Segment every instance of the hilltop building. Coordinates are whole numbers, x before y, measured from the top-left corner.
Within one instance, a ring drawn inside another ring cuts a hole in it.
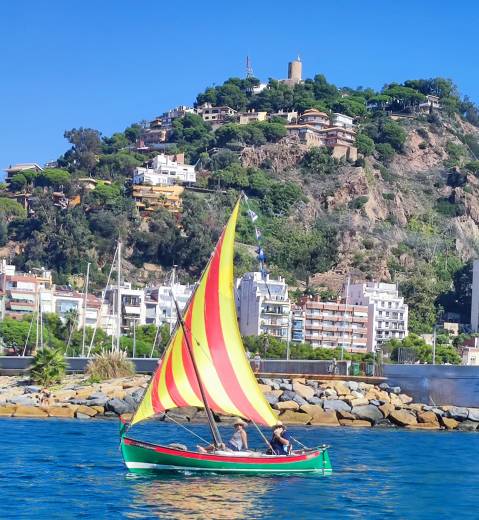
[[[133,177],[133,185],[165,186],[177,184],[187,184],[196,182],[196,178],[195,165],[184,164],[184,154],[178,154],[174,156],[162,154],[158,155],[144,167],[137,167],[134,172]]]
[[[344,157],[352,161],[357,160],[357,149],[355,145],[356,134],[353,123],[353,118],[343,114],[335,113],[330,117],[327,113],[312,108],[305,111],[299,118],[298,123],[294,124],[290,124],[286,126],[289,136],[293,136],[301,143],[311,147],[326,147],[331,148],[333,157],[340,159]]]
[[[263,279],[261,272],[251,272],[236,280],[236,302],[241,334],[246,336],[266,334],[285,340],[290,337],[290,318],[291,304],[288,294],[288,287],[283,278],[279,277],[276,281],[268,275]]]
[[[162,207],[173,213],[177,213],[181,211],[182,207],[182,202],[181,197],[184,191],[184,187],[179,185],[155,186],[134,184],[132,194],[137,209],[141,212],[153,212]]]
[[[317,297],[302,297],[301,304],[305,317],[305,341],[315,347],[343,349],[348,352],[356,352],[363,353],[367,351],[368,318],[368,307],[363,305],[351,305],[334,302],[323,302]]]
[[[399,296],[397,284],[377,282],[360,283],[350,284],[349,290],[344,289],[343,294],[347,299],[345,300],[348,305],[356,305],[367,306],[369,315],[368,327],[367,350],[373,352],[379,347],[391,339],[404,339],[408,334],[408,305],[404,303],[404,299]]]
[[[257,122],[267,121],[267,112],[263,111],[259,111],[259,112],[252,110],[250,110],[239,115],[239,124],[242,125]]]
[[[227,106],[214,106],[210,103],[205,103],[196,109],[196,113],[201,116],[204,121],[210,123],[214,129],[231,120],[235,118],[237,113],[235,110]]]
[[[43,171],[42,167],[36,163],[20,163],[11,165],[3,170],[7,173],[5,181],[8,183],[14,175],[21,173],[24,171],[32,170],[38,173]]]
[[[288,78],[280,81],[286,84],[291,87],[302,82],[302,63],[299,57],[297,59],[292,61],[288,63]]]

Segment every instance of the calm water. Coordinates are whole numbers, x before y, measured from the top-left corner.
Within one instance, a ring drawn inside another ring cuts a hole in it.
[[[331,477],[311,476],[280,477],[276,476],[166,475],[154,478],[133,476],[124,469],[118,449],[117,423],[113,421],[40,420],[0,419],[2,454],[0,461],[0,519],[57,519],[150,518],[175,519],[198,518],[216,519],[257,518],[315,518],[396,519],[479,518],[479,434],[455,432],[417,432],[401,430],[373,430],[292,428],[293,434],[307,443],[327,442],[332,445],[331,454],[334,471]],[[169,442],[180,439],[193,447],[195,440],[177,426],[158,423],[141,428],[141,437]],[[207,428],[202,425],[194,425],[196,433],[207,435]]]

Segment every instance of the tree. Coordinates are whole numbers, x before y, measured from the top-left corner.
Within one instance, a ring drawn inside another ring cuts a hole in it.
[[[47,387],[55,383],[60,383],[65,375],[67,363],[63,354],[60,350],[52,349],[46,347],[35,354],[30,372],[30,376],[33,381]]]
[[[330,151],[324,148],[312,147],[304,156],[302,162],[303,170],[314,175],[323,176],[333,174],[336,170],[337,166],[337,162],[331,155]]]
[[[366,156],[373,154],[375,149],[374,142],[370,137],[363,133],[359,132],[356,137],[356,146],[359,152]]]
[[[69,184],[71,180],[71,176],[69,172],[65,170],[56,168],[54,169],[46,169],[37,176],[35,180],[35,185],[42,187],[49,187],[58,188],[62,185],[64,187]]]
[[[25,188],[27,184],[27,180],[24,174],[22,173],[18,173],[14,175],[9,179],[9,187],[10,191],[14,192],[21,191]]]
[[[71,153],[68,158],[68,165],[74,169],[82,169],[91,172],[96,164],[96,157],[99,153],[101,149],[101,133],[97,130],[81,127],[78,129],[75,128],[69,131],[65,131],[64,136],[72,145]]]

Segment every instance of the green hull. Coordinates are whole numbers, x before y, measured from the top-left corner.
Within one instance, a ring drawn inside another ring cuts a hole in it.
[[[310,473],[331,474],[332,470],[327,448],[323,447],[300,452],[287,456],[254,456],[247,454],[236,456],[228,453],[206,454],[179,450],[174,448],[137,441],[123,436],[121,442],[121,448],[124,461],[129,470],[134,473],[146,473],[162,471],[195,471],[239,473]]]

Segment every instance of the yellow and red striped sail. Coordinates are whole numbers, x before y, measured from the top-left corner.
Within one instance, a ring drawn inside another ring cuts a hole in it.
[[[234,237],[239,208],[238,202],[219,240],[214,252],[184,315],[185,326],[210,408],[216,413],[237,415],[260,424],[271,426],[276,422],[276,417],[264,397],[257,383],[245,353],[238,326],[235,306],[233,280]],[[179,326],[173,336],[136,412],[131,421],[131,425],[169,409],[185,406],[203,407],[201,395],[183,331]]]

